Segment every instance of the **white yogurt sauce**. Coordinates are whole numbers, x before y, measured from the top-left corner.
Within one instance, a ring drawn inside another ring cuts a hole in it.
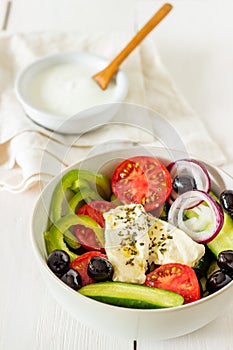
[[[81,111],[94,106],[112,102],[116,86],[114,82],[110,82],[107,89],[103,91],[91,77],[99,70],[94,67],[89,67],[82,64],[74,63],[59,63],[44,70],[35,76],[30,83],[29,92],[29,96],[31,103],[39,109],[52,113],[69,117],[76,114]]]

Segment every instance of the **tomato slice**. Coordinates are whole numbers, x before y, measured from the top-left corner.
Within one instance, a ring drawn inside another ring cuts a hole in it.
[[[112,189],[117,198],[124,204],[136,203],[144,206],[145,210],[149,211],[157,208],[164,203],[170,194],[172,187],[172,181],[169,173],[165,166],[157,159],[149,156],[137,156],[126,160],[119,164],[115,170],[112,177]]]
[[[105,221],[102,213],[114,208],[116,207],[113,203],[105,201],[91,201],[91,202],[82,206],[77,212],[78,215],[84,215],[88,216],[94,220],[103,228],[105,224]],[[96,236],[94,231],[89,227],[82,225],[74,225],[74,232],[80,244],[87,250],[97,250],[102,252],[106,252],[105,251],[101,244],[98,240]]]
[[[111,209],[115,208],[115,206],[113,203],[105,201],[99,201],[95,200],[97,201],[92,201],[89,203],[82,206],[77,212],[78,215],[86,215],[90,217],[94,220],[103,228],[105,224],[104,218],[102,213],[103,213],[110,210]]]
[[[106,259],[107,259],[107,255],[103,254],[98,251],[91,251],[86,253],[85,253],[78,257],[70,263],[70,267],[78,272],[79,272],[80,276],[81,276],[82,286],[84,286],[88,284],[95,283],[95,280],[90,277],[89,276],[87,270],[88,272],[88,265],[91,259],[96,256],[100,256]]]
[[[168,290],[178,293],[184,297],[184,304],[186,304],[200,299],[200,288],[198,280],[196,275],[193,269],[187,265],[176,263],[172,263],[168,264],[164,264],[157,268],[146,276],[146,280],[144,284],[147,286],[152,287]]]
[[[89,227],[87,227],[83,225],[78,224],[73,227],[74,233],[78,240],[78,241],[83,248],[89,251],[96,250],[103,252],[105,252],[104,248],[103,247],[97,238],[94,231]]]

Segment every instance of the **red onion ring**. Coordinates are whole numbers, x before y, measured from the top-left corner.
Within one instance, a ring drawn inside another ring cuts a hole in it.
[[[197,190],[192,191],[188,191],[180,195],[173,203],[170,208],[168,215],[168,222],[181,229],[192,238],[196,242],[205,244],[213,240],[217,235],[223,226],[224,218],[223,210],[222,209],[218,202],[214,200],[211,196],[204,192]],[[188,210],[193,213],[193,217],[185,219],[185,214]],[[198,206],[193,204],[197,203],[197,202],[201,203]],[[209,214],[209,221],[207,221],[207,217]],[[192,207],[194,209],[188,209]]]
[[[200,190],[205,192],[208,193],[210,189],[210,178],[208,173],[205,167],[199,162],[193,159],[181,159],[174,162],[170,163],[167,167],[173,182],[177,175],[189,175],[193,177],[196,183],[197,190]],[[170,196],[168,200],[170,206],[179,195],[173,188],[170,195]],[[200,202],[197,203],[192,205],[194,206],[200,204]]]

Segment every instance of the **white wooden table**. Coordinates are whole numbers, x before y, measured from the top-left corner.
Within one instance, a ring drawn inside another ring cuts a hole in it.
[[[39,192],[39,186],[21,194],[15,195],[0,191],[1,250],[0,255],[1,276],[0,283],[0,350],[48,350],[133,350],[133,342],[113,338],[96,332],[81,324],[71,316],[56,302],[47,289],[37,267],[31,247],[29,232],[29,219],[33,205]],[[227,155],[227,164],[223,167],[233,174],[232,130],[233,125],[233,21],[231,20],[233,5],[231,0],[172,0],[174,7],[173,16],[153,34],[163,59],[167,67],[187,99],[203,119],[214,137]],[[144,0],[139,12],[135,10],[138,4],[136,0],[19,0],[5,1],[0,1],[0,27],[2,31],[10,32],[44,30],[75,30],[89,32],[99,30],[132,29],[135,24],[135,14],[138,13],[140,23],[149,18],[162,2]],[[228,350],[232,349],[233,339],[232,325],[233,321],[233,309],[232,305],[225,313],[213,322],[200,330],[186,336],[152,344],[149,340],[137,344],[137,349],[144,350],[181,350],[185,349],[194,350]],[[191,13],[193,20],[189,22]]]

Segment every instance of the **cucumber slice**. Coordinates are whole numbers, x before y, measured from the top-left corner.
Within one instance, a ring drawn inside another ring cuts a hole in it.
[[[225,213],[224,214],[224,222],[223,226],[221,230],[216,237],[216,238],[207,244],[209,248],[213,253],[216,257],[217,257],[220,252],[226,250],[233,250],[233,221],[229,215]]]
[[[128,308],[148,309],[159,308],[165,308],[179,306],[183,304],[184,298],[180,295],[171,291],[139,285],[121,282],[100,282],[87,285],[81,288],[78,292],[86,296],[105,303]]]
[[[224,212],[224,223],[222,228],[218,234],[212,241],[207,244],[208,248],[212,251],[215,256],[217,257],[220,252],[226,250],[233,250],[233,221],[229,214],[228,214]],[[208,193],[217,201],[219,202],[219,200],[213,192]]]

